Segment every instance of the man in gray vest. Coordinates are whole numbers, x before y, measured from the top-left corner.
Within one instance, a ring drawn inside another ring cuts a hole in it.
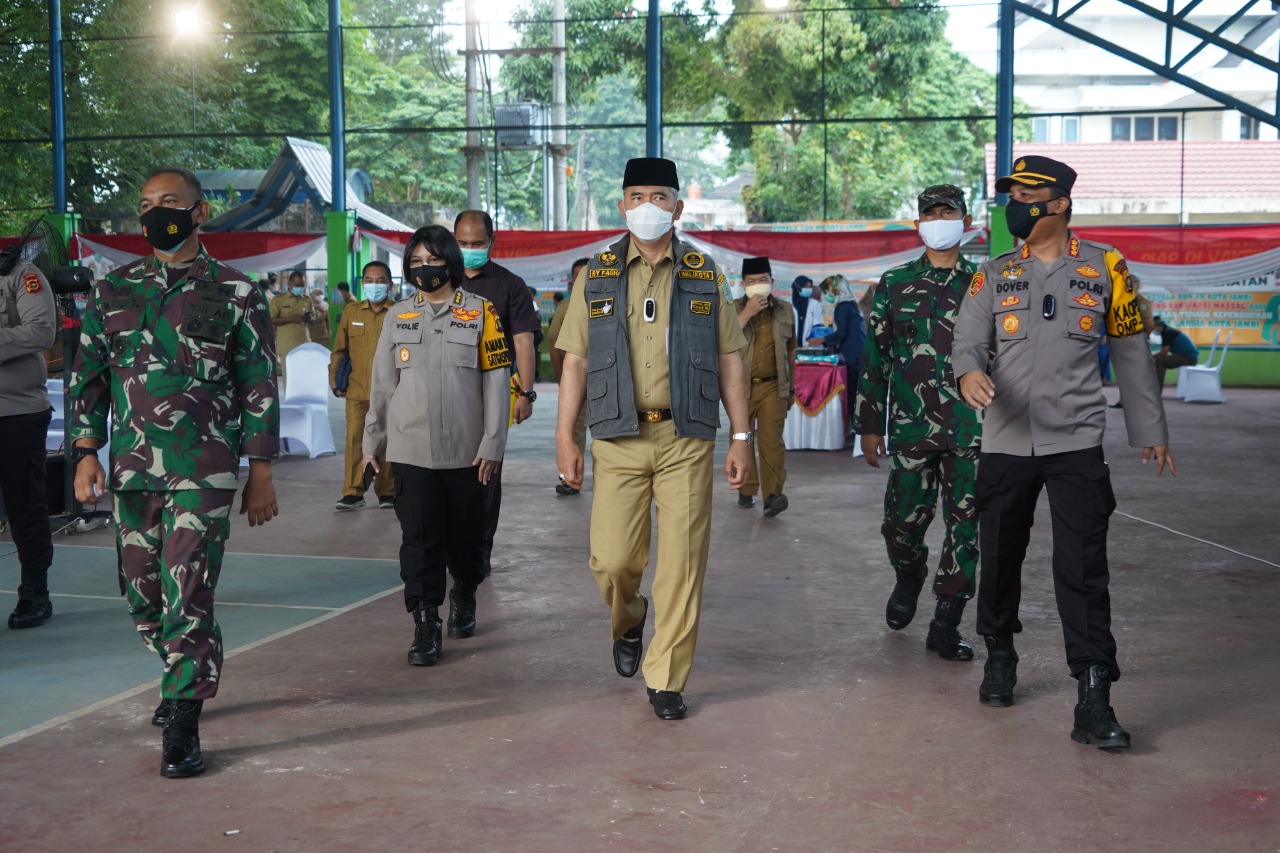
[[[652,587],[655,632],[643,666],[649,701],[657,717],[672,721],[686,716],[683,692],[695,650],[710,531],[714,445],[722,396],[733,434],[724,465],[730,489],[740,488],[752,465],[743,368],[738,352],[745,344],[736,315],[723,299],[714,261],[691,249],[675,236],[673,224],[683,212],[675,163],[661,158],[634,158],[627,163],[619,209],[630,233],[593,258],[577,278],[556,346],[564,352],[556,434],[558,471],[571,489],[583,487],[583,453],[573,440],[574,423],[585,399],[594,473],[590,566],[606,604],[612,608],[613,659],[619,676],[632,677],[640,667],[649,602],[638,590],[649,555],[651,505],[658,507],[658,555]]]

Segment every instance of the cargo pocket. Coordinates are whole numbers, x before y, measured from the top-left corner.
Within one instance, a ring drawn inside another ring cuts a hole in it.
[[[718,365],[718,356],[706,353],[701,347],[690,347],[690,367],[692,382],[690,398],[690,416],[692,420],[714,427],[719,427],[720,394],[718,373],[709,365]]]
[[[616,352],[613,348],[596,351],[589,351],[586,382],[586,422],[590,426],[616,419],[620,412],[618,396],[618,386]]]

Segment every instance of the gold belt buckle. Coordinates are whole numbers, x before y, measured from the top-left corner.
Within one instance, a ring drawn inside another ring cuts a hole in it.
[[[641,410],[640,415],[642,420],[647,423],[657,423],[661,422],[662,416],[662,412],[659,410]]]

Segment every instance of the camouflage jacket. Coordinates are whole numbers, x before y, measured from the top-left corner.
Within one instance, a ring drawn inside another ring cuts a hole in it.
[[[235,489],[240,457],[271,458],[278,452],[279,433],[276,363],[267,306],[258,287],[239,272],[212,259],[203,248],[183,275],[151,255],[113,271],[96,284],[86,311],[71,382],[71,440],[89,437],[107,440],[107,418],[110,411],[111,472],[110,487],[115,490]]]
[[[982,429],[977,413],[960,399],[951,364],[954,324],[960,303],[976,268],[961,256],[955,271],[932,268],[923,254],[918,260],[885,271],[874,293],[854,411],[857,435],[884,435],[887,405],[891,406],[889,421],[889,447],[892,452],[921,452],[978,446]]]

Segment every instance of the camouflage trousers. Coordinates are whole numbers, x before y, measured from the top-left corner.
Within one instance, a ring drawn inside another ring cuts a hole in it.
[[[169,491],[115,491],[114,510],[122,586],[129,612],[144,643],[161,657],[164,668],[161,683],[161,698],[203,700],[216,695],[223,654],[221,632],[213,614],[214,592],[230,527],[230,515],[235,489],[193,489]]]
[[[941,491],[945,525],[943,547],[933,586],[934,594],[972,598],[975,592],[975,575],[978,559],[978,526],[975,495],[979,452],[977,448],[962,448],[957,450],[929,451],[918,454],[893,453],[885,500],[882,530],[891,564],[896,572],[917,572],[928,563],[928,548],[925,539]]]

